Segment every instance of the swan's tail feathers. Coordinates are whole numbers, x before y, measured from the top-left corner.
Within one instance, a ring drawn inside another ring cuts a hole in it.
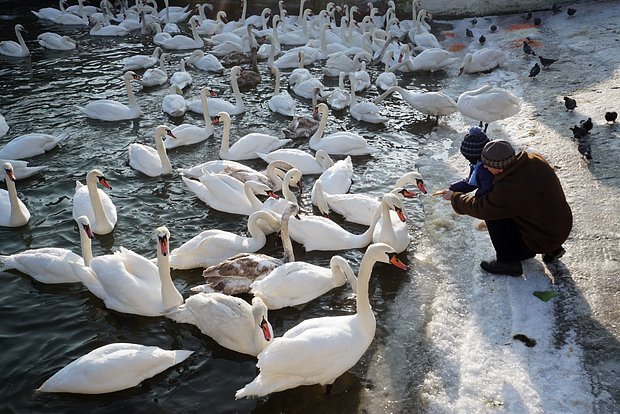
[[[268,154],[257,152],[256,151],[256,156],[260,158],[264,161],[268,163],[271,161],[268,161]]]
[[[174,351],[175,358],[174,359],[174,363],[175,365],[180,363],[184,361],[190,356],[194,353],[194,351],[186,350],[178,350]]]
[[[9,264],[8,263],[9,260],[11,260],[11,256],[1,255],[0,256],[0,263],[4,264],[5,265],[5,269],[9,269],[11,268]]]
[[[74,106],[81,112],[86,115],[88,115],[88,111],[84,107],[77,105]]]
[[[55,141],[57,143],[69,137],[69,134],[64,132],[56,136]]]
[[[291,381],[296,381],[288,376],[284,376],[265,378],[260,374],[251,382],[241,389],[236,392],[235,399],[238,399],[252,397],[261,397],[276,392],[296,387],[300,384]]]

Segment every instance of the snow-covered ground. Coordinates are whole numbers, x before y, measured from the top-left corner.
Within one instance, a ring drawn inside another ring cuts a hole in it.
[[[574,5],[575,15],[568,18],[565,5],[560,13],[534,12],[543,21],[539,26],[527,25],[521,15],[478,17],[476,27],[470,23],[471,18],[446,23],[454,24],[454,37],[446,37],[442,45],[457,51],[459,42],[466,46],[458,55],[481,48],[477,39],[482,33],[488,38],[484,47],[496,47],[506,51],[509,59],[500,69],[488,74],[453,76],[444,92],[455,98],[464,91],[475,89],[486,83],[511,90],[524,101],[519,115],[490,125],[487,133],[491,139],[508,139],[516,148],[541,153],[556,169],[574,214],[574,225],[562,263],[546,268],[539,256],[524,263],[524,278],[516,278],[488,275],[479,268],[479,261],[495,258],[487,232],[475,229],[475,219],[455,214],[448,202],[436,196],[425,204],[426,222],[417,244],[412,287],[402,290],[390,317],[399,323],[369,364],[368,378],[390,385],[369,391],[364,402],[371,412],[491,413],[620,413],[620,240],[618,229],[620,222],[620,124],[607,125],[604,118],[605,111],[620,111],[620,2],[608,1]],[[427,137],[428,149],[417,162],[423,175],[440,188],[466,175],[467,165],[457,149],[467,128],[476,123],[457,114],[445,120]],[[589,138],[594,159],[586,163],[569,128],[591,116],[594,125]],[[533,78],[527,77],[538,57],[524,55],[521,42],[527,38],[538,55],[559,60]],[[417,289],[424,290],[425,277],[437,284],[432,296],[421,298],[422,309],[413,309],[406,300]],[[577,108],[571,113],[564,108],[564,95],[577,99]],[[559,295],[546,302],[533,295],[533,291],[555,292]],[[407,322],[414,319],[425,320],[421,331]],[[474,39],[465,38],[466,27],[474,31]],[[498,26],[496,34],[488,31],[492,23]],[[424,372],[408,372],[419,364]],[[535,341],[535,346],[526,346],[527,338]]]

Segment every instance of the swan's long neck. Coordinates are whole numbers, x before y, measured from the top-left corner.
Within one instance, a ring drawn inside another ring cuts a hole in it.
[[[274,92],[274,96],[278,95],[280,92],[280,75],[279,70],[274,70],[275,83]]]
[[[180,306],[184,302],[182,296],[175,287],[170,274],[169,254],[164,256],[158,247],[157,264],[161,285],[161,293],[163,309],[166,310]]]
[[[349,282],[354,293],[357,293],[357,278],[350,266],[348,262],[341,256],[336,255],[331,257],[330,264],[330,268],[332,272],[332,276],[335,278],[340,275],[344,276]]]
[[[239,22],[243,25],[245,25],[245,22],[247,10],[247,4],[248,0],[243,0],[243,4],[242,13]]]
[[[280,227],[280,223],[268,212],[256,212],[259,214],[253,213],[253,214],[248,221],[248,232],[250,233],[251,237],[250,243],[256,246],[263,246],[266,242],[266,236],[264,230],[260,226],[258,222],[259,220],[263,220],[267,221],[270,226],[276,228],[276,229]],[[261,204],[252,192],[252,196],[258,201],[259,205]],[[260,205],[258,208],[260,209]]]
[[[388,205],[384,203],[381,204],[382,212],[382,223],[380,235],[380,240],[384,241],[385,240],[396,240],[395,232],[391,220],[390,209]]]
[[[7,190],[9,195],[10,209],[10,217],[9,219],[10,223],[24,223],[28,221],[28,217],[26,216],[24,211],[20,208],[19,199],[17,195],[16,187],[14,181],[7,176],[5,182],[6,180]]]
[[[210,136],[214,131],[212,123],[209,115],[208,104],[208,100],[207,95],[208,91],[204,91],[206,92],[201,92],[200,98],[201,100],[201,104],[203,112],[203,118],[205,125],[205,129]]]
[[[289,232],[289,226],[290,214],[283,214],[280,229],[280,235],[282,242],[283,249],[284,253],[283,260],[286,263],[293,262],[295,261],[294,252]]]
[[[284,181],[282,189],[282,193],[284,197],[284,199],[292,203],[297,204],[298,204],[298,201],[295,195],[291,190],[290,187],[290,183],[291,179],[289,178]]]
[[[384,208],[384,204],[383,201],[377,209],[374,216],[370,226],[364,233],[360,235],[365,244],[365,246],[371,243],[373,235],[376,225],[383,214]],[[388,213],[389,215],[389,210]]]
[[[21,36],[21,31],[16,29],[15,31],[16,35],[16,36],[21,47],[23,52],[25,53],[29,53],[29,50],[24,40],[22,34]]]
[[[326,111],[322,111],[318,129],[317,130],[310,139],[309,143],[314,144],[320,141],[324,134],[325,129],[326,127],[328,115]]]
[[[373,266],[376,260],[365,254],[361,261],[358,273],[357,282],[356,300],[357,316],[366,322],[363,326],[374,332],[375,322],[375,318],[369,301],[368,290],[369,282]]]
[[[196,24],[194,20],[192,20],[192,22],[190,25],[190,26],[194,41],[201,47],[204,45],[204,41],[200,36],[196,28]]]
[[[161,134],[157,134],[155,137],[156,148],[158,153],[162,168],[162,174],[172,174],[172,166],[165,147]]]
[[[244,104],[242,96],[239,88],[237,79],[237,75],[231,77],[231,85],[232,87],[235,100],[235,106],[239,109],[237,110],[243,111],[244,109]]]
[[[133,88],[131,84],[131,80],[127,79],[125,79],[125,84],[127,92],[128,98],[129,107],[136,110],[140,111],[134,93]]]
[[[322,52],[324,58],[326,59],[328,54],[327,47],[326,32],[329,25],[326,23],[321,26],[320,37],[321,52]]]
[[[220,158],[224,159],[228,158],[229,153],[230,139],[230,117],[224,117],[223,124],[223,130],[222,137],[219,154],[220,154]]]
[[[91,262],[93,258],[92,249],[92,244],[91,240],[86,233],[81,224],[78,224],[80,231],[80,237],[82,257],[84,262],[84,266],[90,266],[90,262]]]
[[[351,101],[350,99],[351,104],[357,103],[356,102],[355,88],[356,82],[355,77],[353,73],[349,75],[350,85],[350,91]]]
[[[108,223],[109,221],[105,213],[99,192],[97,187],[96,180],[87,180],[87,187],[92,208],[93,208],[96,224],[97,222],[98,228],[103,223]]]

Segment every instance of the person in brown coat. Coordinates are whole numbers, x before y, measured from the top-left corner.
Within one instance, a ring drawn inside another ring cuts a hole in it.
[[[553,169],[541,155],[520,151],[517,155],[509,142],[502,140],[494,140],[486,144],[482,153],[482,159],[486,168],[494,175],[493,189],[482,197],[474,197],[459,192],[447,191],[443,194],[443,198],[450,201],[455,212],[485,220],[491,240],[496,252],[496,260],[480,262],[481,267],[489,273],[519,276],[523,273],[521,261],[533,257],[538,253],[543,254],[544,263],[550,263],[560,258],[565,251],[562,245],[567,239],[572,228],[572,212],[567,202],[560,182]]]

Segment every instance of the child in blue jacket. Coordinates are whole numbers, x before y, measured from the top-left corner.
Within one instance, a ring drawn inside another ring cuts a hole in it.
[[[460,151],[470,164],[469,174],[467,178],[450,185],[449,190],[465,193],[476,190],[475,197],[481,197],[493,189],[493,174],[486,169],[481,159],[481,154],[484,147],[489,140],[486,134],[478,127],[472,127],[465,136],[461,144]]]

